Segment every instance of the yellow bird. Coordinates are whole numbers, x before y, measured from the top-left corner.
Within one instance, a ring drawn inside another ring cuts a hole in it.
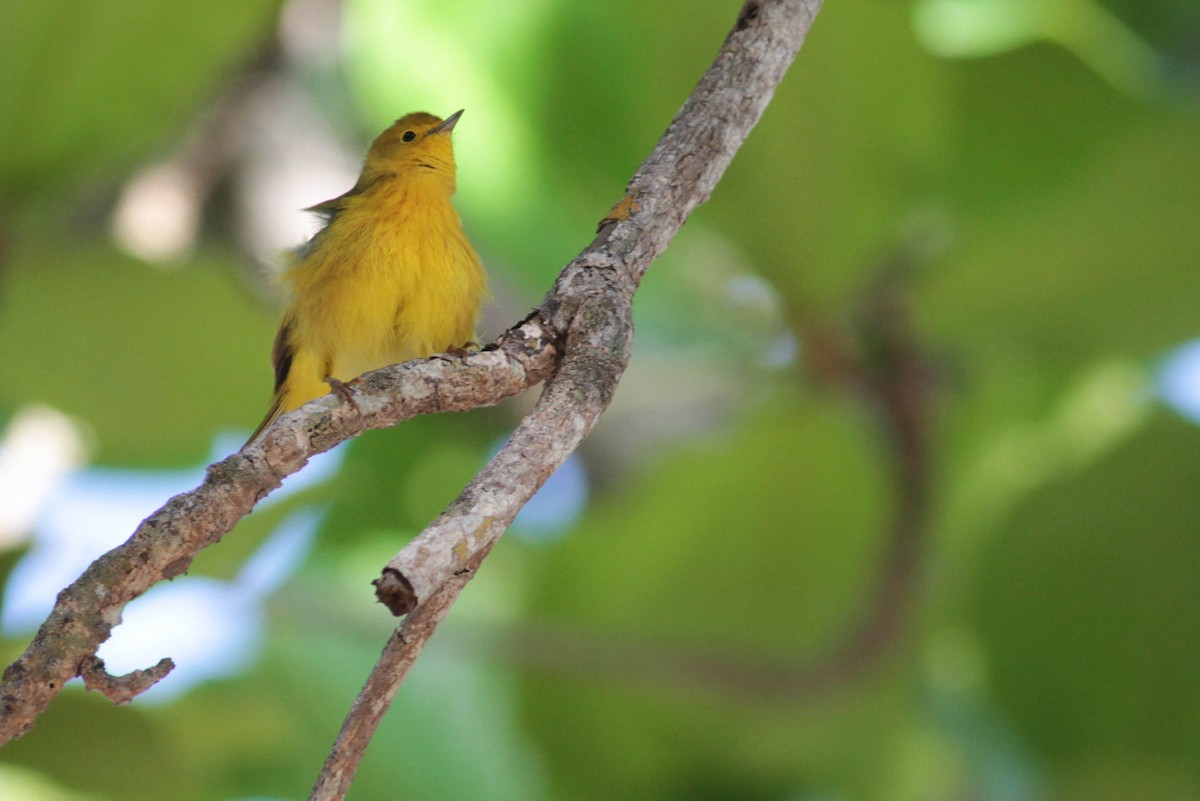
[[[345,194],[306,209],[324,217],[325,226],[298,250],[282,276],[289,298],[273,348],[275,389],[270,411],[250,439],[250,443],[279,416],[370,370],[462,347],[472,340],[479,309],[486,294],[486,277],[452,203],[457,177],[450,134],[463,112],[459,111],[444,120],[423,112],[407,114],[372,141],[356,184]]]

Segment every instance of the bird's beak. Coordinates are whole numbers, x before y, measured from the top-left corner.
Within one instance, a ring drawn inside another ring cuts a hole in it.
[[[449,133],[452,131],[459,119],[465,110],[459,110],[450,116],[433,128],[428,131],[428,134]]]

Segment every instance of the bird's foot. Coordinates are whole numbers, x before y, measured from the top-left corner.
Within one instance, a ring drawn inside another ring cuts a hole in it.
[[[343,382],[331,376],[327,376],[322,380],[329,385],[331,389],[331,393],[337,395],[341,401],[351,406],[357,415],[361,416],[361,411],[353,397],[350,387],[356,383],[361,384],[361,378],[355,378],[348,382]]]
[[[469,341],[461,345],[451,347],[447,349],[445,353],[436,355],[433,357],[446,361],[451,361],[454,359],[462,360],[469,356],[480,352],[481,345],[474,341]]]

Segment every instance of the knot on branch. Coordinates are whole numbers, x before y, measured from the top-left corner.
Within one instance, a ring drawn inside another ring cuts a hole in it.
[[[372,581],[377,599],[381,603],[396,617],[403,616],[416,607],[418,600],[417,595],[410,581],[398,570],[390,566],[383,569],[381,577]]]
[[[484,350],[502,349],[507,350],[510,342],[514,343],[518,357],[518,362],[526,371],[530,384],[537,383],[546,379],[553,375],[563,348],[560,333],[554,329],[544,317],[540,309],[533,309],[526,317],[506,331],[504,335],[491,345],[487,346]],[[551,350],[553,358],[548,361],[542,357]]]

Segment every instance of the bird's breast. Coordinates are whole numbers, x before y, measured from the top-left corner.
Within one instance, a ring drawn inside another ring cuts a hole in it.
[[[345,208],[322,233],[317,247],[288,272],[293,298],[305,299],[297,312],[298,325],[305,330],[303,336],[328,355],[334,376],[344,380],[395,362],[429,355],[462,345],[473,338],[478,310],[486,290],[483,272],[449,197],[414,191],[398,191],[387,197]]]

